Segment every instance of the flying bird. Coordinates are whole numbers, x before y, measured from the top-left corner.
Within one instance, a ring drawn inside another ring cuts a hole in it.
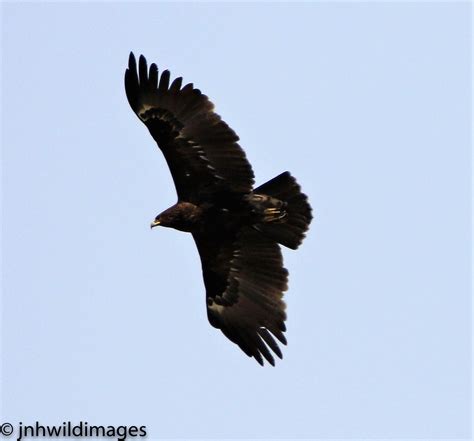
[[[274,354],[282,359],[282,353],[276,341],[286,345],[285,328],[286,315],[283,294],[287,289],[288,271],[284,268],[280,244],[295,250],[301,243],[312,219],[311,208],[294,177],[287,171],[254,189],[254,174],[244,152],[238,143],[239,137],[214,111],[214,107],[209,98],[191,84],[182,85],[181,76],[170,82],[170,71],[164,70],[160,75],[154,62],[148,69],[145,57],[140,56],[137,69],[136,57],[131,53],[125,75],[125,89],[130,106],[147,128],[165,157],[175,184],[178,202],[157,216],[150,225],[168,227],[192,234],[200,256],[206,295],[207,316],[211,325],[219,329],[246,354],[263,366],[265,359],[274,366]]]

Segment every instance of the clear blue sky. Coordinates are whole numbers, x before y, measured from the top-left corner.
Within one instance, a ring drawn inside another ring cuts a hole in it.
[[[3,239],[2,398],[3,420],[59,424],[63,421],[146,425],[151,438],[390,438],[467,438],[470,434],[470,176],[470,7],[468,3],[307,3],[303,4],[131,3],[13,3],[2,4]],[[314,207],[315,221],[301,250],[284,252],[291,279],[287,295],[289,344],[276,368],[259,366],[207,323],[199,258],[191,237],[173,230],[148,228],[155,215],[175,202],[174,186],[164,160],[148,133],[129,108],[123,88],[123,75],[130,49],[195,84],[213,100],[219,113],[239,135],[260,184],[287,169],[297,177]]]

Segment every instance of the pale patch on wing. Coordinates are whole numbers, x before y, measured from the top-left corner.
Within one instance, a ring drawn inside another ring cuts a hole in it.
[[[153,111],[155,108],[155,106],[144,103],[142,103],[140,109],[137,113],[137,114],[141,121],[145,123],[146,122],[151,119],[155,118],[155,115]],[[151,110],[153,112],[148,112]]]
[[[222,305],[218,305],[217,303],[213,302],[212,304],[208,306],[211,310],[219,314],[222,314],[224,311],[226,307]]]

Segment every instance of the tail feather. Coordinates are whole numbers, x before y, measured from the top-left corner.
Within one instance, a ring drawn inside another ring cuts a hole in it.
[[[281,222],[265,223],[260,223],[254,227],[260,231],[285,246],[292,249],[296,249],[301,243],[312,219],[311,208],[308,202],[307,197],[301,190],[299,185],[289,172],[284,172],[254,190],[254,193],[268,195],[285,202],[287,215]]]

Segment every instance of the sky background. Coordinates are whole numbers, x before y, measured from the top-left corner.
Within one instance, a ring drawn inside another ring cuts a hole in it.
[[[2,3],[2,192],[3,200],[2,371],[2,415],[3,421],[52,424],[87,421],[91,424],[147,425],[149,438],[464,438],[470,437],[471,347],[470,334],[471,164],[470,141],[470,7],[468,3],[194,3],[11,3]],[[288,169],[295,175],[310,199],[315,217],[306,240],[299,251],[283,250],[291,284],[287,293],[289,345],[277,367],[260,367],[207,322],[199,258],[191,236],[173,230],[148,228],[153,217],[176,201],[173,182],[161,153],[126,101],[122,80],[130,49],[198,86],[216,105],[216,110],[239,135],[259,184]]]

